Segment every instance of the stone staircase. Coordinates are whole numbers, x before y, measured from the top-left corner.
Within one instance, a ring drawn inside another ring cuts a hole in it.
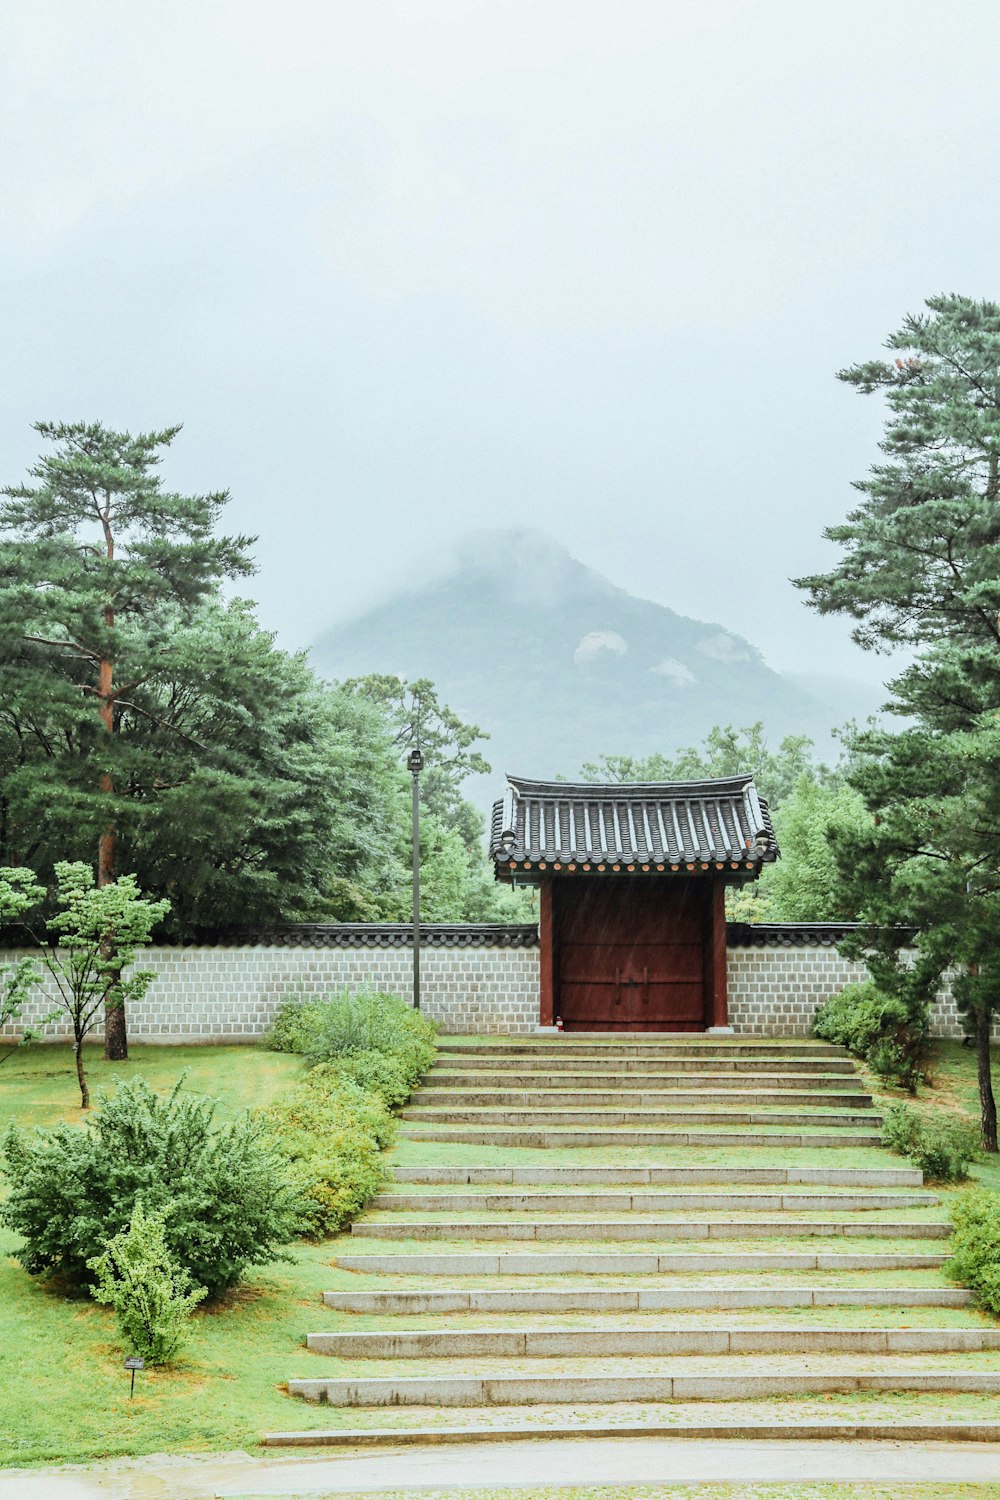
[[[341,1285],[324,1296],[331,1327],[306,1339],[313,1372],[288,1381],[290,1394],[327,1405],[337,1420],[328,1428],[268,1435],[272,1443],[409,1441],[617,1432],[767,1436],[868,1435],[1000,1438],[1000,1329],[941,1275],[949,1227],[943,1207],[915,1172],[877,1149],[879,1121],[849,1059],[836,1048],[810,1042],[576,1035],[552,1039],[448,1039],[405,1115],[394,1186],[377,1197],[334,1262]],[[464,1408],[459,1426],[447,1414]]]

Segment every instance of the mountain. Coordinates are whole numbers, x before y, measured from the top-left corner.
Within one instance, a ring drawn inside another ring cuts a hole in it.
[[[582,763],[603,753],[667,753],[700,740],[714,724],[746,725],[762,718],[774,742],[789,733],[807,733],[829,754],[831,728],[850,717],[864,717],[878,705],[871,687],[825,681],[816,697],[799,682],[772,670],[752,643],[719,624],[689,619],[660,604],[637,598],[574,558],[567,549],[538,532],[511,530],[472,535],[460,547],[452,570],[325,632],[312,649],[313,664],[325,676],[341,678],[377,671],[433,679],[444,702],[491,734],[485,752],[494,769],[489,787],[469,787],[477,801],[485,801],[508,772],[540,778],[576,775]]]

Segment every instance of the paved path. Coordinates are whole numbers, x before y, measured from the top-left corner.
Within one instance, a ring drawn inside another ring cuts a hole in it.
[[[473,1444],[453,1448],[399,1451],[304,1460],[300,1458],[254,1459],[243,1453],[184,1458],[156,1456],[83,1468],[0,1471],[0,1500],[211,1500],[214,1496],[322,1494],[412,1488],[416,1497],[422,1487],[480,1487],[496,1483],[499,1469],[506,1487],[524,1486],[526,1499],[540,1485],[763,1482],[798,1481],[909,1483],[983,1483],[993,1495],[1000,1486],[1000,1444],[899,1444],[891,1442],[701,1442],[633,1439],[550,1442],[518,1442],[505,1445]]]

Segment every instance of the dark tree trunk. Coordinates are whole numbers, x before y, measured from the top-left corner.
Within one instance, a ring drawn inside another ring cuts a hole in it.
[[[975,1012],[975,1036],[977,1055],[979,1089],[981,1108],[982,1138],[983,1147],[987,1152],[996,1153],[998,1149],[997,1136],[997,1109],[992,1085],[990,1048],[992,1013],[989,1007],[981,1006]]]
[[[81,1094],[81,1106],[84,1110],[90,1107],[90,1096],[83,1066],[82,1051],[82,1039],[77,1039],[74,1044],[75,1060],[78,1082]]]

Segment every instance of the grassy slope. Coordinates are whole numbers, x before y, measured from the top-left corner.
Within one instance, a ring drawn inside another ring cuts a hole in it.
[[[922,1114],[947,1114],[964,1118],[978,1126],[980,1112],[975,1053],[954,1041],[936,1041],[930,1059],[931,1077],[930,1085],[922,1086],[916,1098],[902,1090],[893,1088],[859,1065],[859,1070],[864,1074],[879,1107],[890,1101],[904,1102]],[[1000,1191],[1000,1155],[991,1155],[973,1166],[972,1175],[977,1182],[995,1191]],[[993,1065],[994,1087],[1000,1102],[1000,1045],[993,1046]]]
[[[714,1482],[710,1484],[667,1486],[604,1485],[597,1487],[553,1487],[494,1490],[419,1489],[420,1500],[528,1500],[592,1500],[899,1500],[902,1494],[909,1500],[981,1500],[988,1493],[978,1484],[913,1484],[899,1485],[837,1484],[801,1482],[724,1484]],[[365,1492],[364,1500],[412,1500],[415,1491],[395,1491]],[[337,1500],[363,1500],[361,1495],[336,1491]],[[310,1500],[324,1500],[314,1495]]]

